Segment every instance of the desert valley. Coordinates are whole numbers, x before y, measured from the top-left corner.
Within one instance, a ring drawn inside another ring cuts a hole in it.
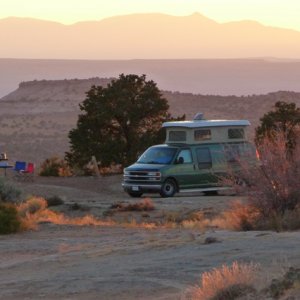
[[[297,267],[299,263],[299,231],[279,233],[268,231],[235,232],[204,225],[197,217],[202,215],[206,218],[217,216],[230,207],[231,203],[242,199],[229,193],[213,197],[206,197],[200,194],[180,195],[166,200],[154,195],[145,195],[146,199],[150,198],[156,210],[148,212],[125,212],[111,209],[117,202],[125,205],[136,203],[123,192],[121,186],[122,174],[99,178],[91,177],[51,178],[37,176],[33,182],[11,182],[21,190],[23,199],[31,195],[47,198],[58,197],[63,200],[63,204],[54,209],[69,218],[83,218],[88,214],[100,220],[110,220],[117,223],[98,225],[62,224],[48,222],[40,223],[36,229],[13,236],[1,237],[0,253],[4,259],[0,266],[3,274],[0,284],[2,288],[1,296],[7,299],[111,299],[185,299],[187,288],[199,282],[201,273],[224,264],[228,264],[234,261],[253,262],[261,265],[255,283],[258,290],[266,287],[258,282],[261,276],[270,284],[272,279],[283,276],[291,266]],[[34,162],[38,165],[44,160],[52,156],[63,157],[68,148],[68,133],[76,124],[79,107],[91,85],[106,85],[111,79],[92,78],[65,80],[38,80],[20,83],[18,89],[1,98],[0,126],[1,149],[5,149],[11,161],[20,159]],[[248,119],[252,122],[251,138],[262,114],[271,110],[276,101],[291,101],[300,106],[300,93],[286,91],[269,93],[264,95],[238,96],[221,96],[163,91],[163,95],[167,98],[173,115],[186,114],[187,119],[191,119],[196,112],[202,111],[208,119]],[[162,224],[170,222],[168,226],[162,225],[155,228],[139,228],[135,222]],[[283,296],[297,297],[298,290],[291,290]],[[266,291],[256,297],[269,297]]]

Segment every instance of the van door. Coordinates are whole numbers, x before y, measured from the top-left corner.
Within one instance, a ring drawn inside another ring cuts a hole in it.
[[[214,176],[213,168],[213,164],[212,153],[210,147],[206,146],[202,146],[200,147],[196,147],[195,149],[196,159],[197,157],[196,172],[197,173],[195,176],[197,179],[198,188],[205,187],[215,186],[218,180],[217,180],[216,176]]]
[[[195,177],[195,167],[191,149],[189,148],[184,148],[179,151],[177,155],[173,166],[169,169],[168,176],[172,176],[175,177],[179,186],[179,189],[187,189],[194,188],[197,183],[197,181]]]

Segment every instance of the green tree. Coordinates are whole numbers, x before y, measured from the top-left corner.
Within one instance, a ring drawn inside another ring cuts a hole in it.
[[[255,139],[256,144],[259,145],[262,140],[267,137],[272,140],[276,135],[276,134],[280,132],[284,134],[286,138],[286,143],[287,147],[291,150],[295,147],[297,132],[299,128],[300,122],[300,108],[297,108],[295,103],[289,103],[282,101],[276,102],[274,107],[275,109],[267,113],[260,119],[261,125],[256,128]]]
[[[91,156],[95,156],[101,167],[109,166],[113,163],[124,165],[134,162],[139,154],[151,145],[163,142],[164,138],[161,128],[162,122],[172,119],[168,111],[169,105],[156,85],[152,80],[146,82],[146,76],[128,75],[121,74],[118,79],[113,80],[107,87],[97,86],[93,86],[87,93],[87,97],[80,106],[81,113],[77,122],[77,127],[69,132],[70,146],[70,152],[66,153],[66,158],[71,166],[75,166],[82,167],[91,160]],[[186,118],[184,116],[175,119],[180,120]]]

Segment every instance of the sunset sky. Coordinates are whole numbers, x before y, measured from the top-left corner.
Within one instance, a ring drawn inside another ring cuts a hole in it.
[[[197,0],[0,0],[1,7],[0,14],[0,19],[12,16],[21,17],[28,17],[55,21],[66,24],[72,24],[80,21],[93,20],[100,20],[111,16],[138,13],[147,13],[154,12],[170,14],[176,16],[189,15],[195,12],[198,12],[206,16],[219,22],[224,22],[248,19],[255,20],[267,25],[294,29],[300,31],[300,0]]]

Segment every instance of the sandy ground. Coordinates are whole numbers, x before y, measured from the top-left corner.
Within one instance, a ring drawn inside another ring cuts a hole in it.
[[[186,288],[198,282],[202,272],[210,270],[223,264],[229,264],[236,260],[238,261],[259,263],[266,274],[266,279],[278,276],[289,266],[300,267],[300,232],[234,232],[222,230],[209,230],[205,232],[195,229],[157,229],[127,228],[120,226],[75,226],[46,223],[39,225],[39,229],[12,235],[0,236],[0,299],[132,299],[180,299]],[[120,186],[121,176],[109,176],[96,179],[91,177],[83,178],[37,178],[34,183],[19,183],[24,195],[59,196],[65,200],[64,210],[76,203],[87,209],[80,214],[91,213],[99,217],[115,202],[130,202],[135,201],[125,194]],[[224,209],[234,196],[205,197],[198,194],[187,196],[179,195],[173,198],[163,199],[156,196],[151,197],[156,208],[151,218],[163,213],[190,211],[197,209],[218,211]],[[215,237],[217,242],[210,244],[204,243],[207,237]]]

